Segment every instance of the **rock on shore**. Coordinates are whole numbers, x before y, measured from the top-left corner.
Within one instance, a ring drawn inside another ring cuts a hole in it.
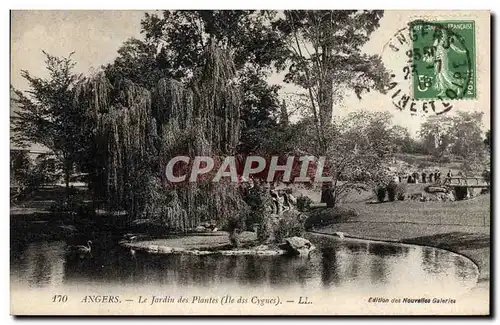
[[[309,255],[309,253],[315,249],[315,247],[309,240],[299,237],[288,237],[290,238],[285,238],[285,245],[283,245],[283,247],[289,254],[296,255],[301,255],[305,256]]]

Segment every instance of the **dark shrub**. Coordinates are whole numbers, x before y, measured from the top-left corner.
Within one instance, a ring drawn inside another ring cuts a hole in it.
[[[379,202],[383,202],[385,201],[386,191],[386,187],[382,186],[378,186],[375,191],[377,198],[377,199]]]
[[[457,200],[462,200],[466,199],[468,192],[467,188],[466,187],[462,187],[458,186],[454,188],[455,196]]]
[[[285,238],[290,237],[297,236],[302,237],[305,231],[304,224],[300,219],[300,213],[289,211],[291,212],[286,211],[283,215],[278,221],[273,232],[274,232],[274,243],[281,243]]]
[[[338,223],[346,222],[353,218],[357,217],[358,213],[354,210],[340,207],[333,207],[335,208],[330,208],[318,210],[313,210],[308,217],[305,222],[305,229],[309,230],[315,227],[320,227]]]
[[[484,170],[482,173],[483,180],[488,184],[490,184],[491,180],[491,171],[489,170]]]
[[[229,239],[232,247],[234,248],[238,248],[240,246],[240,242],[239,233],[235,231],[234,231],[229,234]]]
[[[297,209],[302,212],[307,211],[308,211],[310,206],[313,201],[309,197],[305,196],[301,196],[297,198]]]
[[[388,198],[391,202],[395,201],[396,197],[398,184],[396,182],[392,181],[387,185],[386,189]],[[383,202],[383,201],[384,200],[380,201]]]
[[[405,199],[406,190],[406,186],[403,184],[398,184],[396,190],[396,194],[397,200],[402,201],[406,200]]]
[[[272,221],[269,216],[263,220],[258,224],[257,229],[257,239],[259,243],[263,243],[265,242],[270,238],[272,234],[272,230],[273,226],[272,225]]]
[[[241,218],[237,217],[233,217],[227,221],[227,227],[226,225],[227,230],[229,233],[229,239],[233,247],[236,248],[240,246],[240,240],[239,236],[244,228],[245,227],[244,223]]]
[[[83,217],[89,217],[93,216],[94,212],[91,206],[85,203],[82,199],[78,198],[74,195],[70,195],[62,199],[55,201],[49,208],[50,211],[56,213],[68,213],[72,215],[77,215]]]

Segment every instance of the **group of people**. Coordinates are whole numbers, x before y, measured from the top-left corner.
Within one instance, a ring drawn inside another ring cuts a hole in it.
[[[441,171],[437,170],[433,172],[429,172],[423,171],[420,173],[416,172],[416,171],[408,175],[399,175],[398,178],[399,183],[402,183],[405,178],[408,184],[409,183],[432,183],[439,182],[441,179]],[[451,178],[451,175],[446,176]]]

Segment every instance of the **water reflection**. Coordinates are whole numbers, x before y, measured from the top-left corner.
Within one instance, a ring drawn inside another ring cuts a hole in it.
[[[308,257],[236,256],[224,256],[152,255],[138,252],[133,256],[130,251],[117,246],[112,240],[96,241],[91,255],[73,256],[65,254],[67,243],[59,241],[47,242],[33,242],[26,245],[13,245],[11,253],[11,269],[12,281],[29,286],[56,286],[64,284],[95,285],[105,286],[113,284],[137,286],[144,284],[208,287],[224,285],[235,285],[241,287],[265,288],[293,287],[310,289],[315,287],[327,289],[336,287],[349,288],[390,288],[397,291],[398,286],[416,286],[429,287],[444,282],[467,289],[475,285],[478,274],[475,264],[460,256],[436,249],[372,242],[337,241],[327,237],[315,239],[318,249]]]
[[[321,280],[324,287],[328,288],[333,285],[334,286],[339,286],[340,282],[337,259],[337,250],[332,247],[328,248],[321,248],[321,260],[320,258],[322,268],[321,271]]]
[[[32,286],[38,287],[55,286],[62,284],[64,281],[65,269],[65,257],[64,255],[66,244],[60,241],[49,242],[34,243],[27,246],[17,246],[18,251],[12,249],[11,259],[15,264],[19,266],[18,273],[21,278]]]

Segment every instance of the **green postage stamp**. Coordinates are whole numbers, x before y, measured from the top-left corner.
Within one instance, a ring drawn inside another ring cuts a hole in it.
[[[476,99],[475,48],[475,26],[474,21],[416,21],[411,24],[411,33],[413,45],[413,71],[412,88],[415,99]]]

